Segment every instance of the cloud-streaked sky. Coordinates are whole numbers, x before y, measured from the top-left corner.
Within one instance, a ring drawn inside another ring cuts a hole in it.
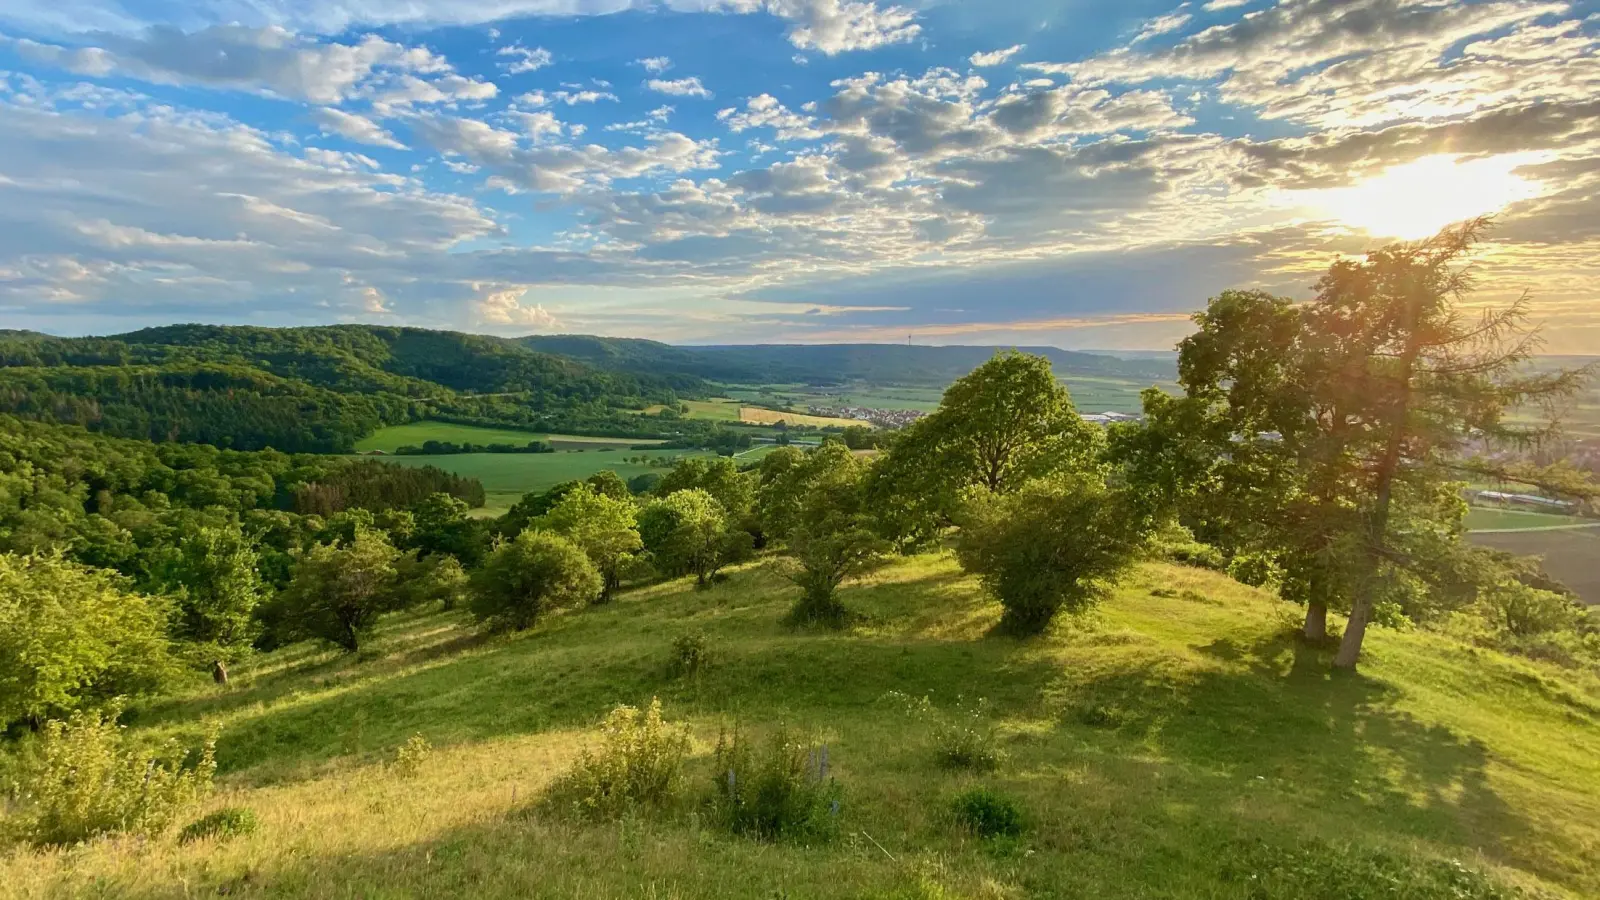
[[[1162,349],[1187,330],[1186,315],[1223,287],[1254,285],[1300,297],[1331,260],[1483,212],[1499,215],[1480,267],[1484,301],[1529,291],[1553,352],[1600,353],[1600,0],[666,0],[9,0],[0,6],[0,327],[101,334],[176,320],[287,325],[365,321],[502,333],[585,332],[692,342],[892,341]]]

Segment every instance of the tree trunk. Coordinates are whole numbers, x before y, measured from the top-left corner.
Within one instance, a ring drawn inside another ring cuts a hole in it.
[[[1352,612],[1333,663],[1334,667],[1353,671],[1357,666],[1373,606],[1372,593],[1378,584],[1378,570],[1386,554],[1388,524],[1390,517],[1394,484],[1408,432],[1415,366],[1421,351],[1421,338],[1417,325],[1419,297],[1407,297],[1405,316],[1406,340],[1396,383],[1395,400],[1383,455],[1377,472],[1376,497],[1369,521],[1369,531],[1359,583],[1352,601]]]
[[[1308,602],[1303,632],[1304,639],[1308,642],[1319,643],[1325,640],[1327,636],[1327,608],[1324,603],[1317,601]]]

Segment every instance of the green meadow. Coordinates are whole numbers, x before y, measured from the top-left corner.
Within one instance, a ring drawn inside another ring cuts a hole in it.
[[[903,559],[841,595],[862,618],[843,632],[798,631],[781,624],[796,591],[763,559],[706,591],[678,581],[632,589],[607,606],[560,612],[519,637],[483,637],[459,611],[404,614],[387,620],[373,649],[347,658],[304,643],[259,658],[225,687],[207,686],[135,711],[134,735],[190,739],[219,726],[219,790],[205,808],[247,807],[261,827],[231,841],[111,838],[68,850],[12,850],[0,859],[0,894],[16,897],[106,897],[995,898],[1139,898],[1143,900],[1338,900],[1600,896],[1600,685],[1590,676],[1546,668],[1419,631],[1374,632],[1359,675],[1333,675],[1326,651],[1293,640],[1294,608],[1212,572],[1155,562],[1137,568],[1098,611],[1025,642],[992,634],[1000,609],[944,554]],[[734,723],[754,734],[785,724],[825,740],[841,792],[836,837],[828,842],[765,844],[712,828],[694,799],[718,777],[709,758],[720,728]],[[688,793],[677,807],[609,822],[580,821],[544,802],[546,788],[598,739],[596,724],[615,704],[647,705],[653,697],[692,734]],[[1000,764],[990,773],[941,767],[930,722],[906,714],[897,693],[952,711],[963,697],[994,736]],[[1012,799],[1023,814],[1021,836],[1000,841],[969,836],[948,813],[953,795],[976,786]],[[670,674],[675,638],[702,632],[713,664],[693,681]],[[410,770],[390,764],[415,734],[435,749]]]
[[[612,470],[625,479],[651,472],[665,472],[666,468],[626,460],[644,458],[663,461],[690,456],[712,455],[708,451],[608,449],[602,447],[590,450],[564,450],[553,453],[533,454],[499,454],[489,453],[428,456],[395,456],[385,458],[391,464],[418,466],[433,466],[464,476],[478,479],[483,483],[487,497],[486,511],[502,512],[528,492],[546,490],[564,481],[586,478],[602,470]]]
[[[626,449],[630,447],[660,444],[659,440],[558,435],[499,428],[488,428],[433,421],[423,421],[382,428],[357,443],[354,448],[360,453],[379,451],[390,453],[403,446],[419,446],[430,440],[460,444],[469,443],[486,445],[500,443],[523,446],[532,441],[538,440],[550,443],[558,449],[589,449],[604,447]]]

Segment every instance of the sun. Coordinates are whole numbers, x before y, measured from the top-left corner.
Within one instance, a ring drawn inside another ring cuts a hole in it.
[[[1543,194],[1543,183],[1515,173],[1518,167],[1547,160],[1544,153],[1518,153],[1465,160],[1454,154],[1433,155],[1388,168],[1384,172],[1347,187],[1285,192],[1291,205],[1309,210],[1319,218],[1330,218],[1374,236],[1411,240],[1430,236],[1449,224],[1474,217],[1494,213],[1515,202]]]

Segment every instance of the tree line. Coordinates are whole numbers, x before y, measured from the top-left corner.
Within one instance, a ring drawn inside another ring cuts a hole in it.
[[[1337,641],[1335,666],[1355,668],[1369,627],[1407,623],[1425,626],[1466,618],[1495,647],[1600,661],[1600,629],[1536,564],[1473,547],[1464,540],[1462,482],[1487,477],[1522,480],[1568,496],[1593,495],[1593,485],[1562,466],[1536,466],[1537,454],[1485,454],[1487,446],[1537,447],[1552,431],[1519,424],[1508,413],[1573,395],[1591,372],[1528,369],[1538,338],[1526,328],[1526,304],[1469,316],[1466,260],[1483,222],[1333,265],[1306,304],[1246,290],[1223,292],[1196,316],[1197,331],[1179,345],[1181,395],[1146,392],[1144,421],[1101,428],[1085,423],[1044,357],[1002,352],[950,386],[939,409],[890,437],[874,456],[832,439],[809,451],[783,446],[747,468],[728,458],[690,458],[633,489],[611,471],[527,495],[498,519],[473,518],[460,490],[382,485],[378,463],[320,462],[274,453],[248,454],[195,446],[116,442],[67,429],[9,420],[0,444],[0,584],[1,721],[42,720],[117,694],[156,689],[182,667],[221,665],[257,649],[311,637],[358,651],[384,613],[425,604],[465,608],[488,629],[524,631],[554,609],[607,602],[626,584],[678,576],[711,586],[728,567],[762,553],[797,586],[791,624],[837,628],[855,617],[840,588],[897,555],[946,546],[1002,608],[1000,629],[1025,638],[1101,601],[1131,565],[1155,555],[1220,569],[1303,607],[1306,641]],[[337,502],[317,499],[343,476],[351,485]]]

